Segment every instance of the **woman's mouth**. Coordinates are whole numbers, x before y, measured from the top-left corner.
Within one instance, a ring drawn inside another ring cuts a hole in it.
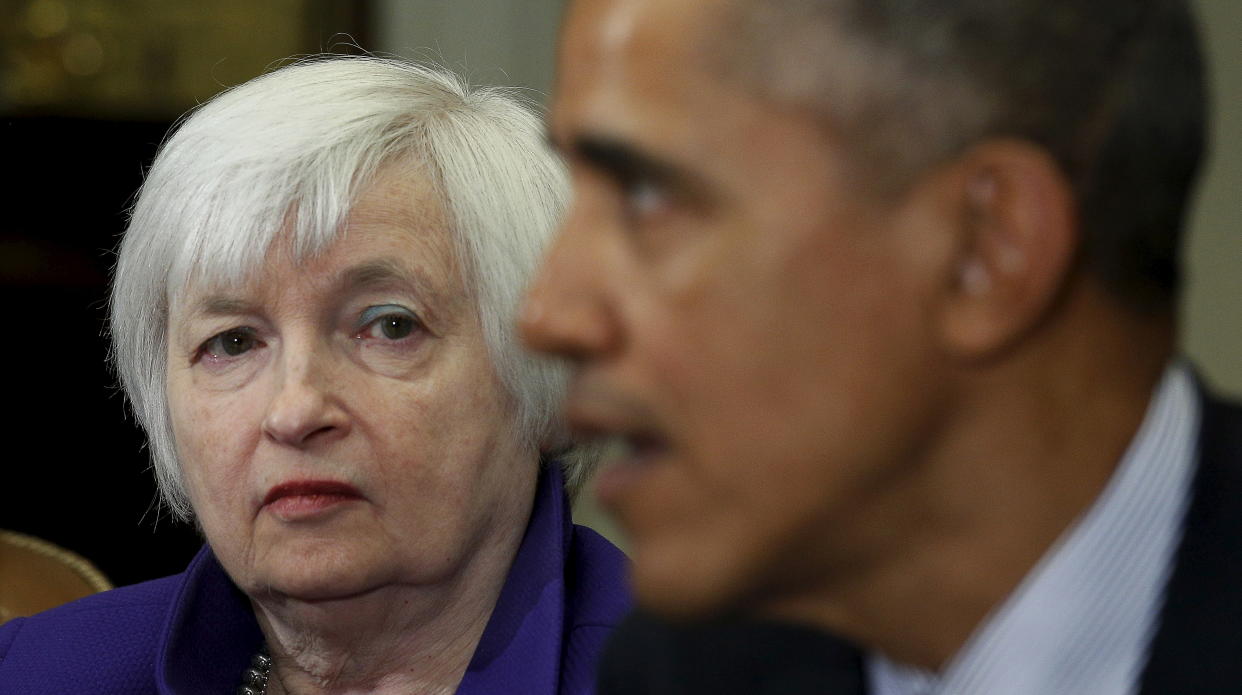
[[[263,501],[263,507],[279,519],[286,521],[293,521],[305,519],[319,515],[339,505],[349,502],[363,499],[361,493],[351,485],[338,481],[316,480],[302,480],[283,483],[271,488]]]

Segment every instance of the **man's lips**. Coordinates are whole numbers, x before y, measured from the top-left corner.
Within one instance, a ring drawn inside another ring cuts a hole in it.
[[[597,497],[604,506],[613,506],[623,497],[641,487],[652,470],[659,467],[658,462],[668,454],[669,448],[666,441],[659,437],[637,435],[615,435],[609,438],[610,444],[602,462],[603,466],[597,475],[594,488]]]
[[[574,435],[581,440],[598,442],[604,446],[603,467],[596,480],[595,491],[601,502],[608,506],[641,486],[653,468],[659,468],[659,462],[665,460],[672,449],[670,438],[665,435],[654,412],[641,400],[609,386],[601,381],[585,379],[572,383],[566,404],[566,419]]]
[[[363,499],[362,494],[353,486],[339,481],[319,480],[299,480],[279,484],[270,489],[263,501],[263,506],[279,518],[290,520],[311,516],[344,502]]]

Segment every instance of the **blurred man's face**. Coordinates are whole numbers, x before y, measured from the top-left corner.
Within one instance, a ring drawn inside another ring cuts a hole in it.
[[[926,201],[915,192],[883,204],[855,184],[830,132],[805,112],[760,98],[722,71],[707,49],[728,45],[720,23],[722,0],[577,0],[564,27],[551,129],[553,140],[570,160],[576,200],[527,305],[523,331],[532,347],[569,358],[578,366],[568,408],[572,424],[581,431],[621,434],[631,445],[629,457],[602,473],[596,491],[630,532],[635,587],[642,604],[667,614],[700,615],[761,604],[769,597],[833,577],[845,578],[868,559],[867,509],[885,496],[934,419],[928,308],[920,300],[939,279],[931,269],[946,249],[928,248],[917,232]]]

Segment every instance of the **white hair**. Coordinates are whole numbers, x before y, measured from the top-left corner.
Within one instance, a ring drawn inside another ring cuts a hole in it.
[[[532,446],[560,459],[569,493],[574,495],[598,456],[569,446],[559,414],[566,378],[564,366],[528,355],[519,347],[513,325],[521,297],[566,204],[568,185],[562,165],[545,145],[540,117],[507,89],[470,87],[448,71],[390,58],[316,57],[274,71],[219,94],[186,117],[162,145],[141,189],[119,249],[111,296],[111,332],[114,362],[137,419],[145,431],[163,502],[181,519],[191,516],[168,410],[166,380],[169,313],[190,282],[241,284],[258,269],[274,239],[288,226],[295,258],[301,260],[326,249],[341,233],[355,199],[383,165],[398,159],[419,163],[440,191],[468,291],[472,295],[497,376],[513,398],[516,431]]]

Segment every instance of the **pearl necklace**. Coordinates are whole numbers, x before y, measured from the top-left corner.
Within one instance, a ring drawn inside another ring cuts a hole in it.
[[[243,673],[242,682],[235,695],[265,695],[267,691],[267,684],[272,664],[272,659],[266,652],[265,646],[252,657],[251,664]]]

